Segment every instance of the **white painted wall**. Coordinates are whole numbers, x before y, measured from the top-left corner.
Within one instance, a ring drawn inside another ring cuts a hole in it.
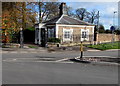
[[[41,42],[41,28],[47,28],[43,25],[46,25],[42,23],[43,24],[39,24],[35,26],[35,44],[39,44],[40,46]]]

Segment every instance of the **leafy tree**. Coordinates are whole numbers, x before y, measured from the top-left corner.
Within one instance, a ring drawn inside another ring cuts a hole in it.
[[[100,24],[98,29],[99,31],[99,33],[105,33],[105,29],[103,25],[101,24]]]
[[[32,11],[31,10],[33,9],[29,9],[29,5],[33,5],[33,3],[23,2],[3,2],[2,5],[2,22],[3,36],[5,35],[4,39],[5,37],[6,39],[5,38],[6,42],[10,42],[12,39],[13,35],[19,32],[21,26],[22,27],[24,28],[22,29],[26,29],[27,25],[34,25],[34,23],[36,19],[36,13]],[[32,20],[32,24],[31,22]]]
[[[111,33],[111,32],[108,28],[107,30],[106,28],[105,33]]]
[[[120,28],[117,28],[114,32],[118,35],[120,35]]]

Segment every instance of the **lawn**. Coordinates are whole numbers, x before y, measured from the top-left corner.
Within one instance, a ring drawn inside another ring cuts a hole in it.
[[[97,49],[102,50],[115,49],[120,49],[120,40],[119,42],[109,43],[100,44],[96,45],[87,45],[87,47],[92,48],[93,48]]]

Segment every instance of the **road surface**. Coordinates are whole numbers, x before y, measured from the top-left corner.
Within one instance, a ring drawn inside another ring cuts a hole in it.
[[[2,76],[3,82],[3,84],[117,84],[118,82],[118,66],[112,65],[99,65],[87,64],[71,62],[66,62],[68,61],[62,62],[62,59],[67,58],[75,57],[79,55],[79,52],[62,52],[48,53],[42,52],[40,53],[26,53],[22,54],[16,53],[7,53],[2,55],[3,63],[2,61],[3,78]],[[116,51],[101,51],[97,52],[84,52],[84,56],[107,56],[116,57],[118,56],[118,52]],[[39,59],[47,58],[47,60],[45,61]],[[48,59],[53,59],[51,60]]]

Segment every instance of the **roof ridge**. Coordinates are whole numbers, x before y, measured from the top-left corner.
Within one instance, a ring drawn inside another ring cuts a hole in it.
[[[61,17],[55,22],[57,23],[61,20],[64,15],[59,16]]]

